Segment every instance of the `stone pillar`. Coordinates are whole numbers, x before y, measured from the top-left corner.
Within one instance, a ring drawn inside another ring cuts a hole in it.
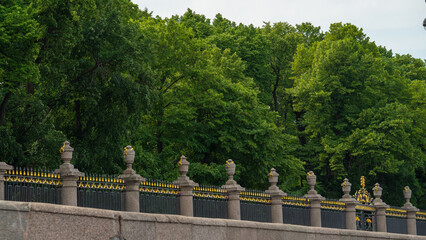
[[[77,169],[70,163],[74,149],[69,145],[71,144],[66,140],[60,150],[62,163],[58,169],[55,170],[55,173],[59,174],[62,181],[62,191],[61,196],[62,204],[64,205],[77,206],[77,181],[80,177],[85,175]]]
[[[131,146],[125,146],[123,153],[124,161],[127,167],[123,172],[124,173],[118,177],[124,180],[126,186],[125,201],[125,210],[131,212],[140,212],[140,201],[139,203],[140,196],[139,189],[141,181],[146,180],[139,175],[135,173],[137,172],[131,168],[134,161],[135,156],[135,152]]]
[[[240,203],[240,192],[245,190],[245,188],[241,187],[233,178],[234,173],[235,175],[235,170],[236,166],[232,159],[227,159],[225,167],[226,167],[226,171],[228,175],[228,179],[225,185],[221,186],[227,190],[228,196],[228,218],[230,219],[241,220]]]
[[[199,185],[191,180],[190,180],[188,176],[186,176],[189,168],[189,164],[191,164],[186,160],[187,158],[183,155],[182,155],[179,162],[178,163],[178,168],[181,175],[180,175],[176,181],[173,182],[178,185],[179,185],[180,195],[180,214],[186,216],[193,216],[193,188]]]
[[[386,209],[390,207],[385,203],[383,202],[381,198],[382,194],[382,190],[383,190],[378,183],[376,183],[372,190],[375,197],[374,201],[373,199],[373,204],[376,209],[376,221],[377,231],[380,232],[387,232],[386,215]]]
[[[413,235],[417,235],[416,216],[416,212],[420,211],[415,206],[414,207],[410,201],[412,193],[412,190],[407,186],[406,185],[403,191],[404,197],[406,201],[406,202],[402,208],[406,210],[407,212],[407,233]]]
[[[325,200],[326,199],[319,194],[317,192],[314,188],[315,188],[316,180],[316,175],[311,171],[307,173],[307,180],[308,184],[310,187],[310,189],[307,194],[304,195],[305,198],[309,199],[310,203],[310,216],[311,226],[320,227],[321,227],[321,201]]]
[[[271,198],[271,207],[272,223],[283,223],[283,214],[282,201],[282,197],[287,195],[287,194],[280,190],[278,186],[277,187],[278,179],[279,175],[273,167],[268,175],[269,179],[269,181],[271,185],[265,193],[270,194]]]
[[[345,178],[343,183],[341,184],[344,195],[343,194],[342,198],[338,200],[345,203],[345,211],[346,229],[356,230],[356,211],[355,207],[358,203],[350,194],[352,184],[349,182],[347,178]]]
[[[9,165],[4,162],[0,162],[0,200],[4,200],[5,199],[4,192],[4,175],[7,170],[12,170],[13,168],[13,167]]]

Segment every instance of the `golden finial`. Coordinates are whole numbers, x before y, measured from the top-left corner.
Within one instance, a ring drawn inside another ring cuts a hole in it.
[[[405,192],[408,192],[408,187],[406,185],[404,188]]]
[[[272,168],[269,174],[268,173],[269,178],[272,178],[273,177],[273,173]]]
[[[310,172],[307,172],[307,177],[310,178],[311,174]]]
[[[181,157],[178,163],[178,166],[182,166],[182,162],[183,158]]]
[[[64,141],[62,148],[61,146],[60,151],[60,153],[64,153],[65,143]]]
[[[365,177],[363,176],[362,175],[360,181],[361,179],[361,186],[363,190],[365,186]]]
[[[343,183],[342,186],[345,187],[346,187],[347,181],[349,181],[345,178]]]

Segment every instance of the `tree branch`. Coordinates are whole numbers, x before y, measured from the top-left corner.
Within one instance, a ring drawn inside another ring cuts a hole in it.
[[[8,91],[10,92],[7,92],[0,106],[0,126],[2,126],[4,125],[4,121],[6,113],[6,110],[7,104],[12,95],[12,92]]]
[[[166,93],[168,89],[172,87],[175,83],[184,78],[186,76],[182,76],[176,79],[167,87],[163,90],[163,93]]]
[[[71,81],[71,84],[74,84],[75,83],[87,74],[92,72],[98,68],[99,64],[99,62],[97,61],[95,61],[95,65],[89,69],[86,70],[79,74],[75,79]]]

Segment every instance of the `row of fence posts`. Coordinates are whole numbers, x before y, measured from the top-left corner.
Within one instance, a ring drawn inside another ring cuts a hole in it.
[[[77,180],[84,175],[70,163],[74,149],[70,145],[67,140],[60,150],[62,162],[63,162],[55,172],[59,174],[62,182],[62,205],[77,206]],[[140,182],[145,180],[132,169],[132,165],[135,157],[135,152],[131,146],[127,146],[124,151],[124,161],[127,167],[119,177],[124,180],[126,186],[125,201],[126,211],[136,212],[140,212],[139,191]],[[189,164],[185,156],[182,156],[178,164],[180,175],[174,183],[179,186],[180,194],[180,214],[186,216],[193,216],[193,189],[199,185],[191,180],[187,175]],[[241,220],[240,203],[240,193],[246,189],[242,187],[232,178],[234,177],[236,164],[230,159],[226,161],[226,172],[229,178],[222,187],[227,190],[228,198],[228,219]],[[282,197],[287,195],[277,187],[279,175],[273,167],[268,175],[270,186],[266,192],[271,198],[271,214],[273,223],[283,223]],[[326,199],[315,190],[316,176],[311,170],[307,175],[307,182],[310,188],[309,192],[303,196],[308,199],[310,203],[310,212],[311,226],[321,227],[321,201]],[[343,196],[339,201],[345,203],[345,211],[346,229],[356,230],[356,205],[360,203],[350,195],[351,187],[352,184],[345,178],[342,185]],[[376,210],[376,230],[380,232],[386,232],[386,209],[390,207],[381,199],[383,190],[377,182],[373,190],[374,196],[373,205]],[[408,234],[416,235],[416,212],[420,211],[410,203],[411,195],[411,189],[407,186],[403,191],[406,202],[402,208],[407,211],[407,230]],[[0,200],[4,200],[4,175],[7,170],[12,170],[13,167],[3,162],[0,162]]]

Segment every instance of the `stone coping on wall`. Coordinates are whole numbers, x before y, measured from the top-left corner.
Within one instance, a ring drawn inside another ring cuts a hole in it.
[[[39,203],[29,203],[6,201],[0,201],[0,239],[16,240],[27,239],[122,239],[130,240],[139,239],[166,240],[170,239],[207,240],[223,240],[227,239],[238,240],[300,239],[305,240],[332,240],[343,239],[347,240],[388,239],[426,239],[424,236],[419,236],[337,229],[301,226],[296,225],[265,223],[223,219],[214,219],[169,215],[125,212]]]

